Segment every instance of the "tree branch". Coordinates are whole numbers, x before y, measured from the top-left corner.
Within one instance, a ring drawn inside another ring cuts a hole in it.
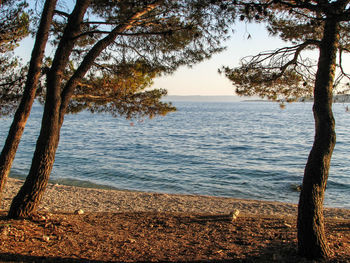
[[[105,31],[95,30],[93,31],[88,31],[80,34],[75,37],[75,39],[77,39],[83,37],[87,35],[98,34],[109,34],[112,32],[110,31]]]
[[[265,61],[270,60],[274,57],[278,55],[280,55],[279,59],[283,59],[283,58],[288,56],[288,54],[293,53],[294,53],[293,57],[292,59],[281,66],[279,66],[275,63],[270,63],[269,69],[280,69],[280,73],[277,75],[275,75],[276,78],[280,77],[290,65],[295,64],[297,63],[298,57],[302,51],[308,47],[308,46],[313,45],[319,46],[320,42],[321,41],[313,40],[306,40],[306,41],[300,44],[293,46],[289,47],[285,47],[272,51],[264,52],[259,54],[255,56],[250,57],[250,61],[244,64],[251,65],[257,65],[262,63]],[[242,59],[242,61],[247,60],[248,57]]]
[[[342,74],[344,76],[350,80],[350,74],[347,74],[344,69],[343,66],[342,59],[342,55],[344,50],[348,51],[347,49],[343,48],[339,48],[339,67]]]
[[[118,36],[137,36],[156,35],[164,35],[171,34],[177,31],[184,30],[187,28],[186,27],[182,28],[175,29],[160,31],[148,32],[144,32],[126,33],[124,32],[118,33]],[[104,31],[97,30],[93,31],[88,31],[81,34],[76,37],[76,38],[80,38],[87,35],[96,34],[108,34],[112,32],[110,31]]]
[[[138,20],[144,15],[154,9],[159,5],[159,1],[155,1],[155,2],[146,6],[143,10],[139,11],[134,14],[128,19],[124,23],[117,26],[106,36],[95,44],[86,55],[80,65],[77,69],[73,75],[68,81],[63,90],[61,94],[60,122],[60,126],[62,124],[65,112],[68,106],[69,100],[72,95],[75,88],[77,84],[84,76],[94,63],[96,58],[100,55],[102,51],[115,41],[115,39],[120,33],[130,29],[137,24]]]
[[[54,14],[57,14],[61,16],[63,16],[67,18],[69,17],[69,14],[65,12],[58,10],[53,11],[56,13]]]
[[[308,40],[298,46],[296,46],[296,49],[294,54],[293,59],[288,62],[283,66],[281,68],[281,72],[279,76],[280,77],[290,65],[295,64],[297,64],[298,58],[301,52],[310,45],[317,45],[317,47],[320,43],[320,41],[312,40]]]
[[[84,24],[90,24],[105,25],[115,25],[118,23],[112,22],[98,21],[87,21],[89,22],[84,22]]]
[[[322,10],[318,5],[314,5],[307,1],[302,1],[299,0],[295,1],[278,1],[279,4],[283,5],[292,9],[298,8],[305,9],[316,12],[322,11]]]

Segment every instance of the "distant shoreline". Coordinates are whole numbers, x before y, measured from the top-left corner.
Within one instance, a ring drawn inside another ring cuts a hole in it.
[[[235,96],[204,96],[192,95],[188,96],[174,95],[167,95],[169,96],[165,96],[162,100],[164,101],[171,102],[218,102],[239,102],[243,99],[241,97]]]
[[[273,101],[256,97],[242,97],[233,95],[223,96],[215,96],[190,95],[168,95],[163,98],[164,101],[171,102],[227,102],[267,102],[278,103],[277,101]],[[344,95],[335,95],[333,98],[333,102],[336,103],[350,103],[350,95],[346,94]],[[313,98],[301,98],[294,102],[301,102],[306,103],[313,102]]]

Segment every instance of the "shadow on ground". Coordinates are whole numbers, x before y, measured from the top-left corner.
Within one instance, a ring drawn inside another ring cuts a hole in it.
[[[258,256],[249,256],[244,259],[235,259],[234,257],[230,259],[219,260],[215,259],[202,260],[176,261],[167,261],[162,260],[157,262],[180,263],[199,263],[203,262],[210,263],[219,263],[242,262],[252,263],[273,262],[283,262],[287,263],[302,262],[315,262],[303,259],[297,256],[296,251],[288,245],[282,248],[280,244],[279,246],[281,254],[277,255],[270,252],[275,250],[275,248],[267,248]],[[110,261],[92,260],[81,258],[73,258],[55,257],[33,256],[16,254],[6,253],[0,253],[0,262],[36,262],[40,263],[53,262],[91,263],[103,263],[110,262],[115,263],[124,262],[126,261]],[[132,261],[131,258],[129,262],[141,263],[146,262],[150,262],[149,260],[141,261]],[[342,262],[340,261],[326,261],[329,262]]]

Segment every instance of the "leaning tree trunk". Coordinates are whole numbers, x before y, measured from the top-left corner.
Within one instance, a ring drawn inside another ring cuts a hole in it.
[[[300,255],[310,259],[314,259],[327,258],[330,253],[325,234],[324,227],[323,204],[332,153],[336,142],[335,127],[335,123],[332,111],[332,93],[336,62],[336,56],[339,39],[339,23],[334,19],[328,18],[325,23],[323,37],[320,46],[320,52],[314,92],[314,102],[313,109],[315,121],[315,134],[314,143],[305,168],[302,189],[300,196],[298,210],[298,251]]]
[[[69,18],[61,40],[56,51],[52,66],[47,75],[47,92],[40,134],[38,138],[30,170],[23,186],[13,200],[7,217],[14,218],[27,217],[36,211],[37,207],[41,200],[47,185],[48,181],[54,162],[56,151],[58,146],[60,125],[59,122],[61,99],[60,95],[61,91],[62,78],[65,67],[69,61],[69,57],[71,53],[78,35],[81,33],[81,28],[84,15],[91,0],[78,0],[72,13]]]
[[[4,146],[0,156],[0,203],[1,201],[1,196],[5,186],[16,152],[28,118],[30,114],[31,108],[34,101],[37,86],[40,75],[41,67],[45,49],[49,34],[49,32],[57,0],[47,0],[44,6],[34,46],[31,57],[30,64],[25,85],[22,99],[16,112],[11,126]]]
[[[67,56],[67,50],[60,54],[56,52],[52,67],[48,75],[48,79],[47,88],[48,90],[40,135],[37,142],[36,150],[34,155],[30,172],[25,182],[20,191],[14,199],[11,205],[9,213],[10,218],[26,217],[34,213],[45,191],[54,162],[55,155],[58,145],[60,129],[63,123],[64,115],[73,91],[76,86],[78,81],[83,78],[85,74],[99,55],[108,45],[112,44],[119,33],[133,26],[139,17],[145,14],[156,7],[158,4],[150,4],[142,10],[137,12],[121,25],[112,30],[106,37],[97,42],[84,58],[81,64],[63,89],[62,95],[58,83],[62,83],[60,77],[62,70],[54,69],[56,66],[56,60],[60,61],[63,56]],[[73,37],[65,38],[72,43]],[[78,18],[72,20],[80,24]],[[59,45],[58,50],[61,50]]]

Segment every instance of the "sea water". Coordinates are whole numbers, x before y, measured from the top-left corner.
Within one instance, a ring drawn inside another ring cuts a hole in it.
[[[103,185],[114,188],[152,192],[209,195],[251,199],[280,201],[297,203],[299,194],[296,188],[301,184],[304,169],[314,136],[314,123],[311,103],[299,103],[289,104],[282,110],[277,103],[259,102],[195,102],[187,101],[174,103],[178,110],[164,117],[131,121],[120,118],[114,118],[107,114],[93,114],[86,112],[66,116],[51,178],[62,183],[89,186]],[[326,206],[350,208],[350,138],[348,128],[350,116],[344,104],[334,104],[334,112],[336,121],[337,143],[333,154],[325,201]],[[24,178],[28,172],[40,127],[42,111],[42,106],[35,104],[25,131],[11,172],[11,176]],[[4,143],[12,118],[0,118],[0,146]]]

